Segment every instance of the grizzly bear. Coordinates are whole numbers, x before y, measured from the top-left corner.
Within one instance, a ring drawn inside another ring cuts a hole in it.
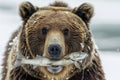
[[[18,30],[14,32],[6,48],[5,55],[2,72],[2,80],[67,80],[105,80],[104,73],[103,69],[102,68],[100,57],[96,48],[95,45],[92,35],[90,31],[89,23],[94,13],[94,9],[91,4],[87,3],[84,3],[78,7],[77,7],[73,9],[69,7],[66,3],[60,2],[56,2],[45,7],[40,7],[34,6],[29,2],[24,2],[20,5],[19,9],[19,13],[23,21],[22,25]],[[63,57],[69,54],[72,54],[72,52],[76,52],[78,51],[86,53],[87,53],[88,57],[83,60],[82,64],[83,65],[78,68],[73,64],[71,64],[67,66],[55,65],[57,66],[38,66],[35,68],[33,68],[33,65],[29,64],[24,64],[20,66],[16,67],[14,67],[15,62],[17,55],[21,53],[26,59],[32,59],[36,58],[37,55],[43,56],[53,61],[57,61],[63,59]]]

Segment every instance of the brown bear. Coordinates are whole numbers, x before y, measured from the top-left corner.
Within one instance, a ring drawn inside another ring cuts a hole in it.
[[[40,7],[34,6],[29,2],[24,2],[20,5],[19,9],[20,15],[23,21],[23,25],[16,31],[15,31],[7,45],[5,55],[2,72],[2,80],[67,80],[105,80],[104,73],[101,64],[100,58],[95,46],[91,32],[90,33],[89,23],[94,13],[94,9],[91,4],[87,3],[84,3],[78,7],[77,7],[73,9],[69,7],[66,3],[60,2],[56,2],[45,7]],[[71,64],[67,66],[59,66],[61,65],[53,66],[38,66],[35,68],[33,68],[33,65],[27,64],[22,65],[18,67],[12,68],[15,63],[15,60],[17,56],[17,54],[21,53],[25,58],[29,59],[33,59],[38,55],[43,56],[51,60],[55,61],[60,60],[65,56],[69,54],[72,54],[72,52],[78,52],[76,51],[84,52],[88,54],[87,58],[82,62],[82,67],[78,68],[73,64]]]

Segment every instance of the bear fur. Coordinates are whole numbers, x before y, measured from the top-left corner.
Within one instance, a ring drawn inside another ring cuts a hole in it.
[[[29,2],[24,2],[20,5],[19,10],[19,12],[21,17],[23,21],[23,25],[16,31],[13,34],[7,45],[5,53],[5,55],[2,72],[2,80],[67,80],[65,79],[72,80],[105,80],[104,73],[103,69],[102,68],[100,57],[96,48],[95,49],[95,44],[89,27],[89,23],[94,13],[94,9],[91,4],[87,3],[84,3],[78,7],[77,7],[73,9],[69,8],[67,4],[62,2],[56,2],[48,6],[39,8],[40,7],[34,6]],[[50,38],[55,34],[59,34],[62,41],[61,44],[62,44],[63,52],[65,52],[61,54],[59,58],[61,59],[66,55],[72,52],[80,51],[88,53],[89,56],[87,58],[82,64],[82,69],[80,70],[73,65],[66,66],[62,71],[56,74],[53,74],[47,71],[45,67],[38,67],[35,69],[31,68],[34,66],[28,65],[23,65],[15,68],[11,68],[14,64],[15,59],[17,55],[17,51],[21,51],[22,55],[31,59],[35,58],[38,55],[45,56],[49,58],[51,57],[46,53],[45,55],[44,51],[47,51],[46,47],[49,41],[49,37]],[[13,44],[11,46],[10,42],[11,43]],[[54,79],[52,78],[54,75]],[[80,44],[83,43],[83,45]]]

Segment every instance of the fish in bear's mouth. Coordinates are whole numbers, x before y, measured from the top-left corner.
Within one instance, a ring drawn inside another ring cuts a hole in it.
[[[55,73],[56,74],[61,72],[65,67],[71,65],[69,64],[74,64],[76,68],[77,68],[81,69],[79,65],[81,65],[84,59],[86,59],[88,57],[88,53],[82,52],[77,51],[79,52],[74,52],[68,55],[67,55],[63,58],[59,60],[52,60],[48,58],[38,55],[33,59],[28,59],[23,56],[19,51],[17,54],[17,58],[16,56],[15,65],[14,63],[13,68],[15,68],[25,64],[29,64],[35,66],[33,67],[37,67],[41,66],[46,67],[47,70],[51,73]]]

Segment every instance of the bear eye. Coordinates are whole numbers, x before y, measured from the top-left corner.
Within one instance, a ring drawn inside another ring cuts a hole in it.
[[[42,30],[42,34],[46,35],[48,31],[48,29],[44,27]]]
[[[69,31],[66,27],[63,31],[64,36],[65,35],[68,35],[69,33]]]

